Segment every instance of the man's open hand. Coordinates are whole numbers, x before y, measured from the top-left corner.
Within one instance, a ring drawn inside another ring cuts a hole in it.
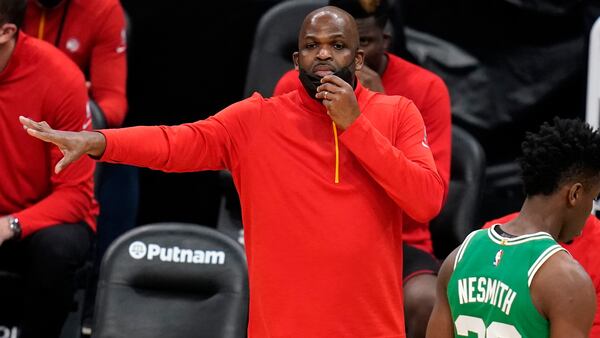
[[[84,131],[77,132],[54,130],[45,121],[37,122],[20,115],[19,120],[28,134],[43,141],[55,144],[63,154],[63,158],[55,165],[55,172],[58,173],[70,164],[86,154],[96,157],[100,157],[104,152],[106,145],[106,141],[104,137],[101,133]]]

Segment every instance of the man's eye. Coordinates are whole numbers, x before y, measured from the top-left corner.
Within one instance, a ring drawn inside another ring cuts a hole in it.
[[[306,48],[308,49],[312,49],[316,47],[316,44],[314,43],[308,43],[307,45],[306,43]]]
[[[360,39],[359,42],[360,46],[363,47],[369,45],[369,40],[367,39]]]
[[[337,43],[333,45],[334,48],[338,50],[340,50],[344,48],[344,45],[340,43]]]

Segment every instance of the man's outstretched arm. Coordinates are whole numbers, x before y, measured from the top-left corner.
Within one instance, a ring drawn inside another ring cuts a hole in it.
[[[97,132],[80,132],[76,133],[54,130],[44,122],[36,122],[21,116],[21,122],[29,134],[42,140],[56,144],[65,157],[56,166],[57,171],[86,154],[105,162],[126,164],[169,172],[190,172],[194,171],[228,169],[236,167],[240,153],[244,152],[256,131],[260,127],[262,98],[257,94],[249,98],[231,105],[215,115],[203,120],[175,126],[140,126],[118,129],[108,129]]]

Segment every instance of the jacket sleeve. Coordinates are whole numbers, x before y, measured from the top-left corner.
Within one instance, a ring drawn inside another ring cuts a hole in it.
[[[97,207],[94,198],[93,174],[95,167],[94,161],[86,157],[80,159],[58,174],[54,173],[54,167],[63,155],[57,147],[48,144],[51,162],[47,167],[50,172],[50,193],[42,199],[29,207],[14,214],[19,219],[22,226],[23,237],[43,228],[58,224],[75,223],[86,221],[91,227],[95,226],[93,217]],[[51,97],[44,103],[49,107],[45,119],[52,126],[62,130],[78,131],[91,128],[91,120],[86,112],[87,98],[87,91],[82,74],[76,78],[69,82],[73,83],[70,88],[60,85],[62,95],[47,95]]]
[[[143,126],[118,129],[109,129],[100,131],[106,138],[106,149],[100,160],[115,163],[122,163],[169,172],[187,172],[205,170],[233,169],[239,162],[238,158],[244,147],[249,141],[254,128],[253,124],[260,112],[260,106],[262,98],[258,93],[252,97],[234,104],[208,119],[176,126]]]
[[[426,222],[437,215],[441,208],[444,190],[444,186],[442,180],[437,172],[429,146],[426,142],[423,120],[413,102],[400,100],[398,108],[399,110],[395,140],[389,140],[376,129],[364,114],[359,115],[352,125],[341,134],[340,140],[355,156],[372,177],[403,210],[413,219],[420,222]]]
[[[428,89],[427,99],[424,106],[419,108],[426,127],[427,137],[436,166],[438,172],[444,184],[444,200],[448,192],[450,176],[451,156],[451,112],[450,97],[447,89],[444,83],[441,79],[436,77],[436,81],[432,82]]]
[[[123,122],[127,111],[126,84],[127,65],[126,58],[126,35],[124,13],[118,1],[114,1],[114,3],[100,20],[98,24],[99,29],[94,46],[91,53],[90,66],[90,95],[104,112],[109,127],[119,127]]]

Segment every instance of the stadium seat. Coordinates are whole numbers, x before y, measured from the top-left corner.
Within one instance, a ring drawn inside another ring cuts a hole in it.
[[[452,126],[452,150],[450,184],[446,203],[438,216],[430,222],[430,227],[435,255],[439,258],[444,258],[473,230],[477,227],[476,221],[480,202],[482,196],[485,173],[485,153],[481,146],[475,138],[460,127]]]
[[[89,112],[91,115],[93,129],[102,129],[107,128],[107,124],[105,116],[103,112],[96,102],[91,99],[88,103]],[[102,163],[98,162],[96,165],[96,168],[94,172],[95,190],[97,196],[98,190],[99,185],[100,174],[102,170]]]
[[[267,97],[272,95],[276,84],[283,74],[293,68],[292,55],[297,49],[299,28],[305,16],[312,11],[327,4],[327,0],[288,0],[275,5],[261,17],[256,30],[248,67],[244,92],[244,96],[249,96],[256,91]],[[217,229],[242,244],[243,240],[239,199],[229,172],[223,171],[218,175],[223,193],[217,224]]]
[[[245,257],[241,247],[224,235],[213,229],[192,224],[170,223],[159,223],[136,228],[119,237],[109,248],[102,262],[95,309],[93,338],[119,337],[138,338],[193,337],[220,338],[232,338],[245,337],[247,326],[248,300],[247,271]]]
[[[244,95],[249,96],[256,91],[267,97],[272,95],[275,85],[282,75],[293,67],[292,56],[293,52],[297,50],[297,46],[299,29],[305,16],[313,10],[326,5],[328,0],[292,0],[280,3],[268,10],[260,19],[255,35],[247,73]]]

